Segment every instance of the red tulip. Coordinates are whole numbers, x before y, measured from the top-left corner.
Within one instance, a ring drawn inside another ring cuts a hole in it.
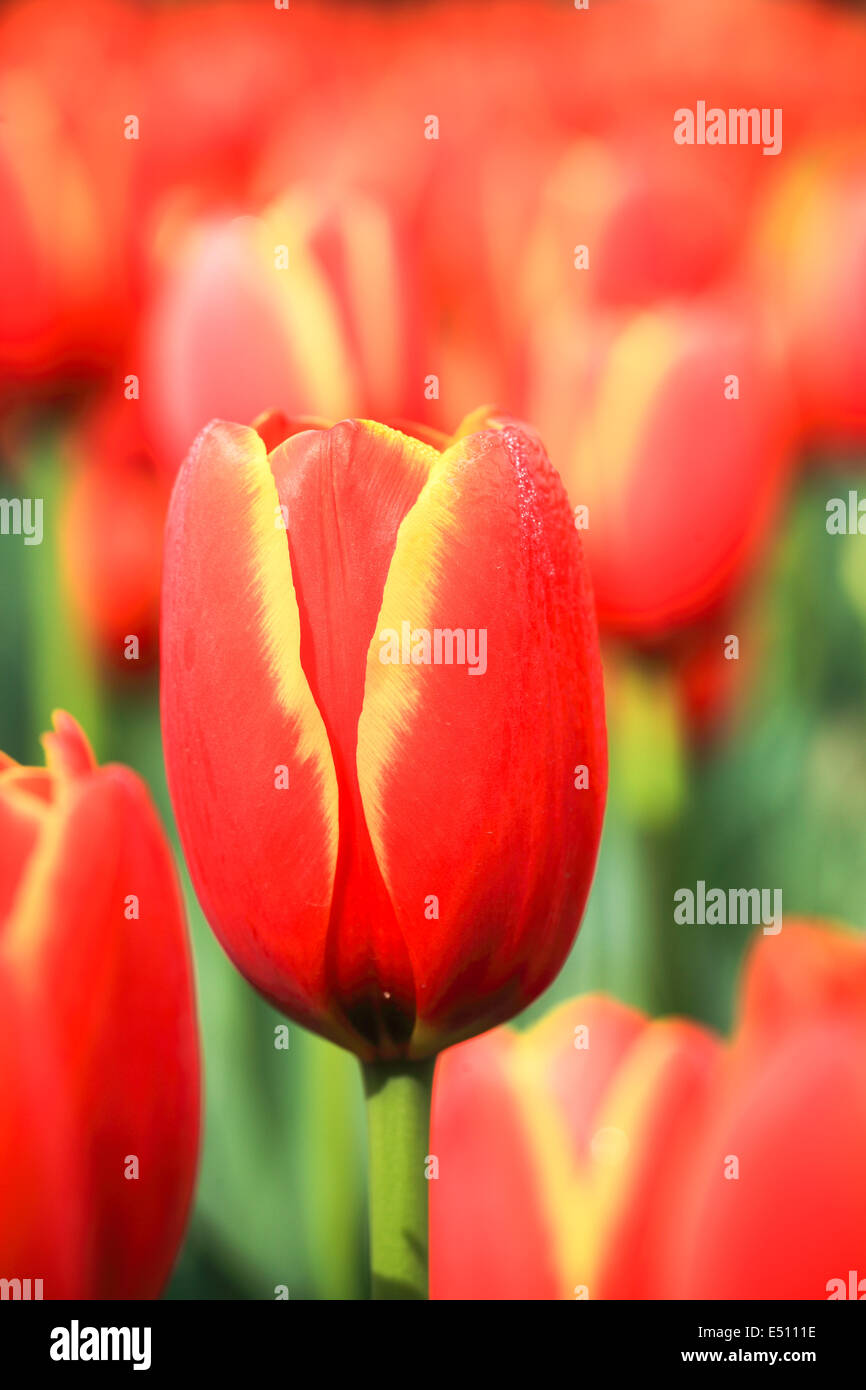
[[[589,509],[580,513],[601,626],[646,643],[668,638],[694,622],[714,616],[734,596],[771,537],[792,468],[793,416],[777,357],[751,320],[725,306],[651,310],[626,322],[597,323],[583,334],[569,317],[544,322],[538,338],[532,401],[574,506]]]
[[[367,1057],[421,1057],[517,1012],[555,976],[575,936],[593,870],[606,788],[606,752],[599,654],[585,567],[561,486],[532,430],[478,414],[444,452],[381,425],[355,420],[292,434],[269,453],[255,430],[215,421],[198,439],[176,483],[167,530],[161,642],[163,727],[169,783],[187,859],[204,911],[233,960],[252,983],[298,1021]]]
[[[562,1006],[522,1035],[504,1028],[447,1052],[436,1065],[431,1141],[440,1176],[431,1185],[431,1298],[836,1298],[851,1269],[862,1268],[866,1205],[861,1178],[866,1155],[866,949],[863,939],[789,921],[778,936],[762,936],[746,967],[737,1029],[726,1047],[705,1029],[681,1020],[651,1021],[603,996],[587,996]]]
[[[0,1108],[0,1268],[5,1278],[42,1279],[45,1298],[153,1298],[166,1282],[184,1231],[196,1169],[199,1123],[199,1066],[191,965],[181,900],[168,845],[142,782],[125,767],[97,767],[82,731],[68,715],[57,714],[54,733],[45,736],[47,768],[27,768],[0,756],[0,1067],[4,1080]]]
[[[143,401],[159,451],[177,468],[194,436],[213,418],[250,420],[279,399],[291,413],[333,415],[342,408],[376,415],[406,412],[409,391],[413,402],[423,402],[424,377],[409,345],[410,298],[397,235],[389,214],[377,201],[356,193],[338,195],[319,188],[299,187],[260,217],[216,218],[191,228],[157,297],[145,328],[145,375],[149,385],[149,401]]]
[[[862,937],[788,922],[779,937],[762,937],[752,953],[741,991],[738,1021],[725,1067],[703,1126],[694,1135],[694,1147],[674,1211],[664,1218],[668,1236],[658,1265],[665,1297],[819,1299],[849,1297],[849,1271],[865,1276],[866,1200],[862,1177],[866,1160],[866,943]],[[735,1182],[722,1177],[730,1155],[738,1159],[739,1177]]]

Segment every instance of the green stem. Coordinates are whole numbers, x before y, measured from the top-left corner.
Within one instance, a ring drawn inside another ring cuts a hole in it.
[[[430,1109],[435,1058],[419,1062],[382,1062],[362,1063],[367,1106],[369,1161],[370,1254],[372,1277],[372,1298],[378,1300],[427,1299],[428,1230],[428,1182],[424,1171],[429,1150]]]

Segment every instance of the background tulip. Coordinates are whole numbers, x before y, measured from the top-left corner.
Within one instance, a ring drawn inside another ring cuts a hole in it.
[[[587,996],[562,1006],[522,1035],[503,1029],[450,1050],[437,1063],[430,1148],[439,1161],[439,1179],[431,1188],[431,1296],[435,1298],[822,1299],[834,1293],[833,1280],[861,1266],[866,1214],[858,1175],[866,1155],[866,949],[859,938],[813,925],[787,921],[779,937],[760,937],[746,966],[736,1029],[727,1047],[706,1030],[681,1020],[651,1021],[605,997]],[[512,1207],[522,1192],[520,1221],[512,1219]]]
[[[413,306],[403,250],[391,213],[372,197],[359,193],[337,196],[325,186],[300,187],[256,217],[216,217],[191,226],[163,279],[144,329],[145,376],[150,385],[144,406],[156,444],[174,473],[196,434],[213,418],[249,420],[278,402],[291,414],[334,415],[342,409],[378,414],[416,414],[423,401],[423,378],[409,335]]]
[[[0,1263],[5,1277],[42,1278],[44,1298],[153,1298],[166,1283],[184,1231],[195,1173],[199,1130],[199,1065],[191,967],[180,896],[167,843],[142,782],[123,766],[96,767],[85,737],[69,715],[57,714],[54,732],[45,736],[47,768],[26,768],[4,758],[0,775],[0,992],[3,1002],[0,1042],[5,1089],[0,1105]]]
[[[727,306],[657,309],[627,322],[603,321],[581,343],[567,321],[547,321],[539,339],[534,398],[539,417],[546,421],[572,504],[587,508],[584,535],[601,626],[641,641],[657,641],[714,612],[737,591],[777,516],[791,467],[792,414],[778,354],[752,321]]]

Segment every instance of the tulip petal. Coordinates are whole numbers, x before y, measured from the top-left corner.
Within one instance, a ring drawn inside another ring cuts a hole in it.
[[[591,594],[564,491],[534,434],[509,422],[500,428],[464,438],[439,457],[428,481],[400,529],[367,662],[364,702],[358,730],[358,776],[369,833],[412,960],[420,1015],[409,1053],[415,1057],[507,1018],[543,988],[558,971],[576,932],[594,867],[606,787],[606,751],[600,667]],[[406,632],[474,629],[476,674],[465,664],[387,662],[389,634]],[[577,767],[588,769],[589,786],[576,789]],[[487,667],[482,674],[481,630],[487,639]]]
[[[747,1072],[737,1071],[726,1098],[720,1096],[691,1167],[691,1180],[681,1188],[676,1222],[669,1225],[668,1283],[661,1296],[718,1299],[826,1299],[841,1281],[847,1298],[850,1270],[864,1276],[863,1232],[866,1228],[866,1069],[866,1024],[848,1019],[836,1022],[825,1016],[819,1023],[785,1031],[779,1045],[753,1056]]]
[[[36,843],[44,817],[44,803],[27,793],[13,791],[9,785],[9,779],[0,775],[0,936],[17,894],[25,867]]]
[[[516,1036],[503,1028],[444,1052],[437,1062],[431,1121],[431,1149],[439,1160],[439,1177],[430,1186],[430,1299],[548,1299],[558,1297],[554,1229],[547,1224],[547,1211],[520,1102],[510,1084],[509,1065],[520,1044]]]
[[[744,971],[738,1025],[735,1041],[738,1054],[750,1053],[778,1041],[782,1033],[826,1015],[838,1018],[850,1012],[861,1016],[866,995],[866,943],[859,934],[841,932],[798,920],[786,920],[780,936],[760,935],[753,946]]]
[[[4,1277],[42,1281],[40,1291],[31,1284],[31,1298],[66,1299],[80,1296],[87,1279],[84,1194],[86,1186],[83,1156],[62,1068],[58,1068],[54,1048],[54,1022],[50,1008],[17,987],[12,973],[0,960],[0,1074],[4,1078],[0,1110],[0,1172],[3,1178],[3,1209],[0,1224],[0,1265]]]
[[[509,1067],[533,1152],[549,1230],[555,1233],[558,1280],[556,1297],[572,1298],[581,1287],[591,1299],[653,1297],[660,1221],[669,1217],[667,1198],[677,1191],[682,1169],[720,1054],[720,1043],[704,1029],[679,1021],[651,1022],[636,1011],[602,995],[588,995],[562,1005],[522,1036]],[[658,1153],[665,1153],[663,1171],[659,1171]]]
[[[46,756],[46,766],[50,772],[71,777],[84,775],[94,770],[96,763],[90,744],[78,723],[65,712],[57,710],[53,715],[54,731],[43,735],[42,741]]]
[[[216,422],[202,433],[179,475],[167,527],[162,630],[162,708],[168,779],[187,860],[200,903],[231,958],[261,991],[314,1028],[321,1027],[326,998],[324,955],[336,864],[338,828],[337,785],[326,732],[301,666],[299,617],[279,499],[263,442],[252,429]],[[331,1035],[345,1038],[337,1025]]]
[[[361,804],[355,764],[358,722],[363,696],[366,661],[400,524],[416,499],[439,455],[431,448],[383,426],[363,421],[344,421],[329,429],[293,434],[270,456],[280,500],[287,513],[292,568],[300,613],[302,663],[330,740],[340,799],[340,842],[327,961],[329,983],[356,1029],[380,1050],[411,1033],[416,1014],[411,964],[371,847]]]

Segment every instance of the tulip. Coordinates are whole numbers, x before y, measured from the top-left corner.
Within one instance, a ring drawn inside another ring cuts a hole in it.
[[[191,966],[183,910],[169,847],[142,781],[123,766],[97,767],[83,732],[68,715],[56,714],[53,733],[45,735],[46,769],[23,767],[0,755],[0,1062],[4,1080],[0,1117],[0,1274],[8,1279],[41,1280],[44,1298],[154,1298],[168,1277],[185,1228],[195,1174],[199,1126],[199,1064]]]
[[[249,421],[279,399],[289,412],[331,416],[340,408],[389,415],[423,402],[424,374],[416,360],[409,329],[411,297],[402,244],[390,213],[375,199],[358,193],[335,193],[314,185],[300,186],[256,217],[214,216],[191,225],[179,240],[146,318],[143,351],[150,402],[143,402],[157,449],[177,469],[192,439],[214,417]]]
[[[664,643],[718,615],[736,595],[770,542],[793,467],[793,412],[776,348],[735,305],[660,308],[625,321],[600,321],[582,335],[568,316],[544,321],[536,345],[532,399],[584,532],[601,628],[642,644]]]
[[[585,568],[561,486],[534,434],[524,426],[479,415],[444,452],[382,425],[357,420],[292,434],[270,452],[254,429],[214,421],[198,439],[175,485],[167,529],[162,622],[162,711],[168,778],[185,852],[204,911],[232,959],[253,984],[298,1021],[367,1058],[421,1058],[516,1013],[554,978],[570,947],[589,891],[607,782],[599,655]]]
[[[163,731],[169,784],[190,873],[206,916],[241,973],[290,1017],[357,1053],[364,1064],[369,1120],[371,1241],[375,1297],[423,1297],[426,1287],[427,1182],[423,1179],[434,1052],[519,1011],[555,977],[576,934],[594,867],[606,788],[606,747],[599,652],[587,576],[561,484],[531,429],[478,412],[445,449],[368,421],[346,420],[327,429],[282,427],[288,435],[268,452],[281,430],[274,414],[254,429],[215,421],[199,437],[177,480],[167,526],[161,642]]]
[[[860,938],[805,923],[786,922],[779,937],[761,937],[746,964],[734,1037],[725,1045],[708,1030],[684,1020],[651,1020],[605,996],[589,995],[561,1006],[522,1035],[505,1028],[451,1050],[437,1064],[430,1145],[440,1173],[431,1190],[431,1296],[435,1298],[783,1299],[841,1297],[841,1283],[862,1261],[866,1208],[860,1177],[866,1156],[866,943]]]

